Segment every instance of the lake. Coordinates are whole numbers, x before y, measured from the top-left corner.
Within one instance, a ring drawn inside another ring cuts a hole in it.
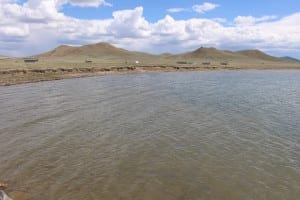
[[[157,73],[109,76],[73,79],[0,87],[0,182],[5,182],[9,185],[8,192],[21,191],[28,193],[33,200],[62,199],[66,200],[75,199],[171,200],[175,199],[266,200],[293,200],[300,199],[300,71],[254,71],[222,71]]]

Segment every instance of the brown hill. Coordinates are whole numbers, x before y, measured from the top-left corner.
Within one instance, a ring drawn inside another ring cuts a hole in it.
[[[40,57],[52,58],[67,57],[75,57],[73,56],[79,57],[83,57],[81,56],[88,57],[95,57],[116,56],[130,56],[136,54],[135,52],[131,52],[124,49],[118,48],[111,45],[107,43],[96,43],[98,44],[93,44],[76,47],[64,45],[62,45],[49,52],[39,55],[37,56]]]
[[[178,55],[179,56],[186,59],[192,58],[193,59],[201,58],[210,59],[216,58],[223,59],[231,59],[236,56],[231,52],[229,51],[225,51],[219,50],[215,48],[210,48],[200,47],[194,51],[185,53]]]
[[[234,53],[236,54],[246,56],[250,58],[262,60],[267,60],[276,61],[280,60],[279,58],[271,56],[259,50],[241,50],[243,51],[238,51]]]
[[[181,54],[177,55],[178,57],[186,59],[212,59],[233,60],[237,59],[238,60],[248,59],[255,60],[279,61],[281,60],[281,59],[269,55],[261,51],[257,50],[246,50],[234,52],[226,50],[219,50],[215,48],[208,48],[202,47],[200,48],[199,48],[194,51]]]

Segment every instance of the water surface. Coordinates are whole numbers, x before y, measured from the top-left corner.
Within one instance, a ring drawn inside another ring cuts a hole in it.
[[[219,71],[217,72],[194,72],[128,75],[85,78],[20,85],[0,88],[0,181],[8,182],[10,191],[18,190],[28,192],[33,200],[48,199],[111,199],[143,199],[148,200],[199,199],[258,200],[262,199],[283,200],[295,200],[300,198],[300,71]]]

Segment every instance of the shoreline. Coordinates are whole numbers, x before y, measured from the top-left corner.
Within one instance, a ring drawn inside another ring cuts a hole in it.
[[[244,67],[220,66],[177,66],[159,65],[154,66],[134,66],[112,67],[98,68],[92,67],[70,68],[58,68],[36,69],[18,69],[0,70],[0,86],[9,86],[13,85],[31,83],[49,81],[66,79],[88,77],[98,76],[113,75],[131,74],[152,73],[171,72],[206,71],[229,70],[299,70],[299,67],[250,67],[252,66]]]

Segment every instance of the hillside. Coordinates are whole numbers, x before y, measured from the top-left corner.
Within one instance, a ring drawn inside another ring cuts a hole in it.
[[[51,51],[38,55],[38,57],[46,57],[51,58],[60,57],[81,56],[85,56],[96,57],[108,55],[116,55],[121,56],[130,54],[129,51],[123,49],[117,48],[107,43],[96,43],[98,44],[93,44],[76,47],[72,46],[62,45],[58,47]]]
[[[271,56],[259,50],[241,50],[243,51],[238,51],[234,53],[236,54],[246,56],[253,59],[262,60],[277,61],[281,60],[279,58]]]
[[[201,47],[193,51],[173,56],[173,58],[189,59],[193,59],[193,60],[197,59],[216,60],[232,60],[230,61],[237,60],[241,61],[243,60],[247,60],[260,61],[258,60],[267,61],[283,61],[283,59],[271,56],[261,51],[257,50],[246,50],[234,52],[226,50],[219,50],[215,48],[209,48]]]
[[[97,59],[132,60],[145,60],[156,63],[160,62],[164,62],[168,59],[172,64],[177,60],[208,60],[231,61],[236,60],[240,61],[245,60],[253,60],[257,61],[261,60],[266,61],[285,61],[288,59],[283,59],[271,56],[261,51],[257,50],[246,50],[234,52],[226,50],[219,50],[215,48],[209,48],[201,47],[193,51],[175,55],[174,54],[166,53],[159,55],[154,55],[141,52],[128,51],[128,50],[116,47],[108,43],[100,43],[92,44],[75,47],[73,46],[62,45],[58,47],[53,50],[36,56],[37,57],[50,60],[53,59],[75,59],[93,58]]]
[[[217,48],[209,48],[201,47],[191,52],[184,53],[177,56],[180,56],[184,58],[219,58],[231,58],[235,56],[230,52],[228,52],[216,49]]]
[[[85,45],[77,47],[72,46],[62,45],[58,47],[51,51],[38,55],[37,56],[37,57],[44,58],[54,58],[73,57],[81,57],[98,58],[110,56],[119,57],[133,57],[139,55],[146,55],[148,54],[137,52],[133,52],[120,48],[118,48],[110,44],[101,42],[101,43]]]
[[[287,61],[297,62],[300,62],[300,60],[297,59],[292,57],[286,56],[285,57],[281,57],[279,58]]]

